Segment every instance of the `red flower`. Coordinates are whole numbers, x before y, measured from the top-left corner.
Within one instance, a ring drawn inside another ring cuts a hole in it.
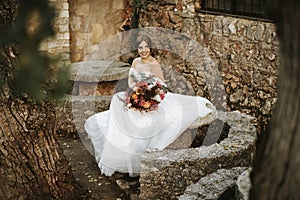
[[[160,95],[161,100],[163,100],[165,96],[164,92],[163,94],[162,92]]]

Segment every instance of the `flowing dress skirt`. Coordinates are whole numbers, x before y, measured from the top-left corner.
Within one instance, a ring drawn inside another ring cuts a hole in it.
[[[214,111],[214,106],[207,99],[197,96],[190,96],[172,93],[167,93],[164,100],[160,104],[157,110],[149,112],[141,112],[126,108],[123,101],[125,92],[120,92],[115,94],[112,98],[109,110],[95,114],[88,118],[85,124],[85,129],[94,147],[95,158],[102,173],[110,177],[116,171],[123,173],[128,173],[132,175],[140,173],[141,167],[141,155],[148,150],[162,150],[175,141],[198,117],[204,117]]]

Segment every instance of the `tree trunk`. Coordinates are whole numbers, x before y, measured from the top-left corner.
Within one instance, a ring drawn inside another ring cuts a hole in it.
[[[56,140],[55,127],[56,118],[55,113],[55,103],[52,101],[44,101],[40,104],[34,104],[32,100],[25,98],[21,99],[11,94],[18,88],[12,86],[10,80],[15,77],[17,70],[16,64],[21,60],[18,56],[23,49],[18,43],[28,41],[29,49],[35,49],[42,37],[49,35],[49,27],[48,21],[51,21],[51,15],[50,8],[44,0],[34,1],[2,0],[0,3],[0,97],[0,199],[72,199],[76,196],[75,183],[73,176],[70,171],[70,166]],[[35,35],[30,38],[27,34],[22,32],[24,27],[28,27],[26,15],[35,10],[39,10],[44,14],[42,23],[44,23],[39,30],[39,35]],[[48,72],[47,60],[40,56],[37,51],[25,52],[33,57],[26,57],[28,65],[32,67],[31,72],[35,70],[34,65],[38,66]],[[42,88],[40,79],[34,80],[30,77],[27,77],[33,73],[25,73],[24,81],[18,80],[21,84],[32,83],[32,85]],[[16,21],[18,14],[22,15],[19,19],[25,18],[21,24],[22,20]],[[42,77],[42,74],[48,74],[44,72],[35,77]],[[41,82],[47,82],[43,78]]]
[[[278,101],[271,122],[269,133],[262,136],[262,140],[259,145],[256,160],[255,158],[252,179],[252,189],[250,193],[250,199],[257,200],[272,199],[284,200],[291,199],[300,200],[300,192],[299,188],[300,182],[300,175],[299,171],[300,167],[300,91],[300,68],[299,64],[300,58],[300,11],[299,13],[300,5],[299,1],[295,0],[282,1],[281,0],[271,1],[269,7],[275,17],[280,44],[280,60],[278,97]]]
[[[41,105],[31,105],[20,100],[8,101],[1,99],[0,108],[0,183],[0,199],[74,199],[76,194],[73,187],[74,180],[67,161],[55,138],[55,115],[54,106],[49,103]]]

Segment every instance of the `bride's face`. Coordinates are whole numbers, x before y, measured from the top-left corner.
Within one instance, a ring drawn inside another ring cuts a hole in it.
[[[150,48],[148,44],[144,41],[143,41],[139,44],[138,49],[138,53],[141,58],[145,59],[149,57],[150,55]]]

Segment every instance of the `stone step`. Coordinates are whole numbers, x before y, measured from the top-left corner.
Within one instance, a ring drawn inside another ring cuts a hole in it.
[[[128,63],[112,61],[102,60],[98,61],[86,61],[73,63],[71,64],[70,75],[69,80],[76,82],[94,83],[112,81],[116,81],[127,77],[130,66]]]
[[[69,80],[73,83],[73,87],[72,94],[75,95],[87,96],[90,95],[99,95],[97,96],[106,95],[111,95],[117,91],[123,91],[127,89],[127,79],[130,66],[128,63],[112,61],[102,60],[104,61],[88,61],[73,63],[71,65],[70,75]]]
[[[208,175],[200,179],[197,183],[190,185],[185,189],[184,194],[179,197],[179,200],[194,200],[198,199],[205,200],[218,200],[223,196],[227,195],[227,199],[234,199],[236,195],[235,188],[236,186],[236,182],[238,178],[244,171],[248,169],[247,167],[235,167],[228,169],[220,169],[215,172]]]

